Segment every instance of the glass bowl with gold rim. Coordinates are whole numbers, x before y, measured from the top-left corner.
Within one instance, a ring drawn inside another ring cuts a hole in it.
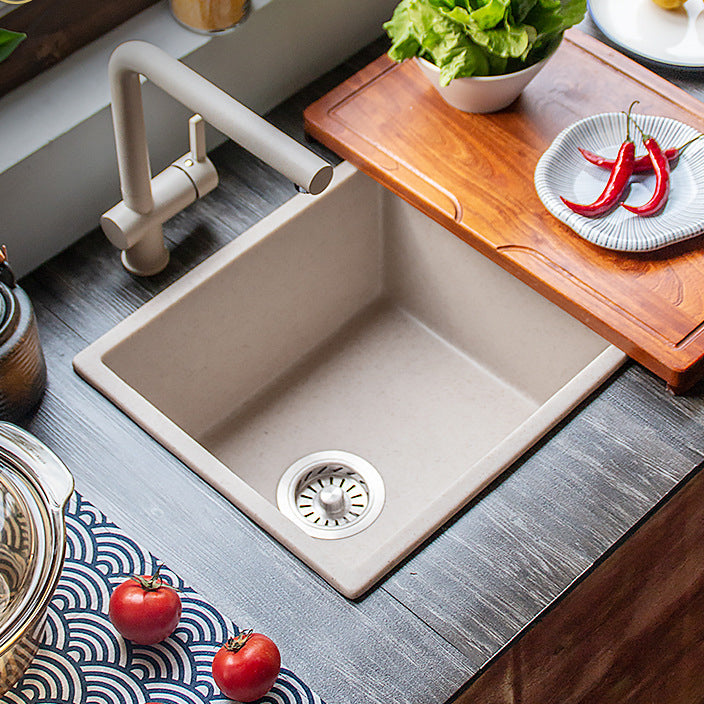
[[[2,505],[0,526],[0,696],[10,689],[26,670],[37,652],[49,602],[56,588],[63,566],[66,538],[64,515],[64,507],[73,490],[73,478],[63,463],[45,446],[31,434],[10,423],[0,422],[0,498]]]

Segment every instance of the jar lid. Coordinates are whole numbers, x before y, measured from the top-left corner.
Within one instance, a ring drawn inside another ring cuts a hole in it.
[[[73,481],[68,471],[53,454],[29,433],[9,423],[0,421],[0,657],[5,648],[11,646],[42,613],[52,595],[62,569],[65,546],[65,527],[63,517],[63,507],[72,490]]]

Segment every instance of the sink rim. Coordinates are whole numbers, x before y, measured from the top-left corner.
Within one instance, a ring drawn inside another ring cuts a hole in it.
[[[343,571],[333,557],[324,564],[310,555],[318,551],[321,540],[307,536],[263,496],[133,388],[102,361],[104,356],[138,326],[145,326],[162,312],[301,212],[316,205],[309,196],[300,195],[294,197],[164,290],[75,356],[73,364],[77,373],[191,469],[347,597],[356,598],[363,594],[387,572],[435,532],[576,407],[623,364],[628,357],[615,347],[609,346],[545,402],[490,452],[459,475],[456,481],[437,494],[415,521],[416,531],[412,540],[399,552],[395,535],[383,542],[354,565],[345,564]],[[337,187],[358,176],[366,178],[349,163],[344,162],[335,168],[334,182]],[[457,496],[467,497],[458,502]]]

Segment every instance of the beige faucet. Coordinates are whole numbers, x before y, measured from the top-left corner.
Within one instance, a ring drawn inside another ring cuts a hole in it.
[[[118,46],[112,54],[109,65],[113,121],[120,179],[123,200],[104,214],[99,221],[109,241],[122,250],[122,262],[129,272],[147,277],[162,271],[168,263],[169,255],[164,243],[162,223],[217,186],[218,178],[215,168],[206,155],[204,120],[290,179],[302,189],[314,195],[324,191],[333,176],[331,166],[197,73],[155,46],[143,41],[129,41]],[[196,113],[189,122],[190,151],[153,178],[151,174],[140,86],[140,74]]]

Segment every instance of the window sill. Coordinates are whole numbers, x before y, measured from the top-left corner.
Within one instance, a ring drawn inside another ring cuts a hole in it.
[[[3,136],[3,149],[0,155],[0,174],[12,166],[110,104],[109,86],[107,80],[107,63],[113,49],[119,44],[130,39],[143,39],[156,44],[176,58],[184,58],[210,41],[209,37],[188,31],[173,20],[166,3],[160,3],[132,18],[94,42],[75,52],[60,63],[0,99],[0,132]],[[259,0],[254,6],[262,6],[271,0]]]

